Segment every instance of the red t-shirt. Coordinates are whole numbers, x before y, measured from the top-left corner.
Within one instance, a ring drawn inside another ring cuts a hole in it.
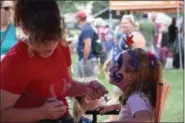
[[[64,101],[64,104],[68,106],[65,96],[61,97],[61,94],[64,94],[65,89],[66,85],[70,86],[71,84],[71,78],[68,72],[68,68],[71,64],[71,60],[69,47],[58,45],[54,52],[51,56],[47,58],[43,58],[37,55],[33,57],[29,57],[28,52],[28,48],[26,44],[21,41],[20,41],[9,51],[1,62],[1,89],[8,91],[15,94],[21,95],[14,106],[16,108],[30,108],[42,106],[46,100],[48,98],[52,97],[52,96],[49,89],[50,85],[54,85],[54,89],[57,97],[59,98],[57,99]],[[67,110],[66,115],[68,112]]]

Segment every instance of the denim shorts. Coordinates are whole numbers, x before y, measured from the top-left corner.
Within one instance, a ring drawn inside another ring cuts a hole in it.
[[[93,59],[88,59],[85,64],[83,59],[78,62],[77,64],[77,68],[76,71],[77,69],[76,73],[77,77],[83,78],[84,77],[96,77],[96,71],[97,59],[95,58],[91,58]]]

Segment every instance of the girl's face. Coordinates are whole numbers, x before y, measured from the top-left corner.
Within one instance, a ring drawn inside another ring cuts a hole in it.
[[[127,51],[125,51],[121,53],[116,56],[116,60],[115,62],[111,67],[109,71],[109,80],[110,84],[112,84],[118,87],[122,90],[124,90],[126,86],[130,83],[131,83],[130,78],[130,73],[128,73],[125,71],[125,67],[128,56],[128,55]]]
[[[121,22],[121,27],[123,32],[125,33],[129,33],[131,29],[133,26],[131,22],[130,23],[129,19],[123,18]]]
[[[84,99],[85,104],[82,105],[86,105],[85,106],[87,110],[90,109],[94,109],[101,105],[101,103],[102,105],[104,101],[105,101],[103,97],[99,99],[94,100],[90,100],[89,98],[85,96]]]
[[[1,17],[1,22],[8,22],[12,20],[13,10],[13,2],[11,1],[3,1],[1,7],[1,15],[2,19]]]

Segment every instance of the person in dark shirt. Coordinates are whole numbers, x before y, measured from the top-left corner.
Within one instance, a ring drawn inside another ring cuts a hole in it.
[[[95,67],[97,62],[96,63],[96,58],[94,54],[93,53],[92,47],[92,43],[94,36],[94,31],[90,24],[87,23],[87,14],[85,12],[81,11],[79,11],[76,15],[77,24],[79,24],[81,28],[81,30],[77,43],[77,51],[78,57],[77,72],[77,76],[81,78],[88,77],[96,77]]]
[[[169,43],[173,44],[176,38],[177,38],[177,34],[178,28],[176,26],[176,18],[173,18],[172,21],[171,25],[168,27],[169,41]]]

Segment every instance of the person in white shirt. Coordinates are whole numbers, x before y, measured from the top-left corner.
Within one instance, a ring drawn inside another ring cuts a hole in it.
[[[157,93],[157,83],[161,81],[161,77],[162,69],[159,59],[152,53],[140,48],[135,48],[137,49],[131,49],[124,51],[116,56],[116,61],[112,66],[109,71],[110,71],[109,76],[110,81],[109,79],[110,84],[112,84],[118,87],[122,90],[123,94],[120,98],[120,104],[108,105],[106,105],[100,106],[96,109],[99,110],[102,115],[106,112],[114,110],[120,110],[119,117],[118,121],[113,121],[114,123],[117,122],[119,123],[124,122],[151,122],[154,120],[155,116],[156,105]]]

